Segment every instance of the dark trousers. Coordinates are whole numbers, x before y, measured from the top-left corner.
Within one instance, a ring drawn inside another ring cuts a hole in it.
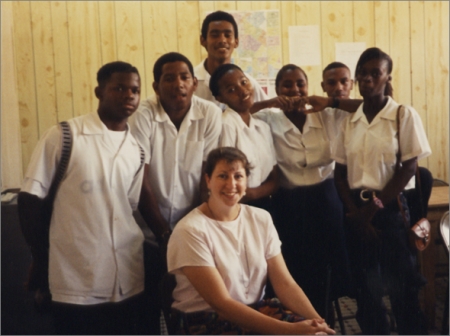
[[[293,277],[303,290],[319,314],[324,318],[327,304],[326,296],[328,276],[328,272],[331,268],[331,293],[330,298],[348,295],[349,291],[350,274],[343,226],[343,207],[335,187],[333,179],[329,179],[317,185],[296,188],[291,190],[280,188],[273,198],[274,212],[274,222],[282,242],[282,252],[288,268]]]
[[[347,230],[347,240],[353,277],[356,288],[356,297],[358,308],[356,317],[363,334],[375,335],[390,334],[390,330],[385,307],[382,298],[386,291],[389,296],[393,312],[397,323],[398,333],[406,335],[421,334],[427,334],[425,318],[420,308],[418,298],[418,292],[423,283],[423,279],[417,270],[415,257],[408,245],[406,228],[396,200],[377,212],[371,223],[379,231],[378,240],[365,240],[357,233],[352,230],[350,225],[346,226]],[[407,210],[407,205],[402,195],[401,198]],[[356,204],[362,205],[355,195]]]
[[[156,244],[145,242],[144,245],[145,280],[145,289],[142,302],[141,314],[140,318],[139,327],[137,334],[148,335],[155,335],[160,334],[161,299],[160,295],[159,286],[162,277],[166,271],[162,262],[159,249]]]
[[[53,312],[56,334],[63,335],[111,335],[136,334],[138,330],[140,311],[142,304],[143,295],[140,294],[118,303],[107,303],[92,305],[82,305],[53,302],[52,312]]]

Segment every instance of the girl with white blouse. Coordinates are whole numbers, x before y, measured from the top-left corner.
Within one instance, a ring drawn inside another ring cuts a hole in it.
[[[281,244],[268,211],[238,203],[246,192],[250,166],[246,157],[240,150],[230,147],[221,147],[210,152],[206,161],[205,178],[210,194],[209,200],[193,210],[176,225],[168,245],[168,271],[175,274],[177,284],[173,294],[172,316],[177,334],[241,334],[245,333],[262,334],[335,334],[315,310],[302,290],[293,279],[286,267],[280,248]],[[265,285],[269,277],[279,300],[263,300]]]
[[[278,171],[272,137],[269,126],[263,121],[252,117],[250,110],[254,102],[253,93],[254,89],[250,81],[239,67],[233,64],[223,64],[212,74],[209,85],[213,95],[217,101],[226,104],[226,108],[222,115],[222,133],[219,142],[219,146],[229,146],[238,148],[246,155],[253,168],[252,173],[248,180],[247,190],[242,202],[251,205],[270,211],[270,195],[274,193],[278,186]]]
[[[431,152],[420,117],[413,107],[399,104],[392,99],[391,73],[393,68],[392,59],[379,48],[368,48],[360,57],[356,67],[356,79],[363,101],[356,112],[348,117],[342,125],[342,131],[337,139],[336,150],[333,156],[336,161],[336,183],[345,208],[348,231],[349,254],[357,292],[356,296],[358,307],[357,318],[363,334],[390,334],[386,311],[382,298],[387,288],[399,335],[427,334],[426,324],[418,300],[418,292],[424,282],[417,270],[414,256],[409,248],[406,229],[410,226],[403,219],[399,209],[400,204],[407,211],[407,205],[402,191],[414,188],[415,181],[414,177],[418,159],[428,156]]]
[[[336,190],[333,177],[334,162],[331,156],[332,143],[338,131],[340,122],[346,117],[347,113],[341,110],[327,109],[317,113],[305,114],[296,106],[308,95],[308,80],[304,71],[296,65],[288,64],[281,69],[276,78],[276,91],[278,96],[290,101],[291,105],[282,110],[268,109],[258,112],[252,116],[264,121],[270,126],[280,174],[280,189],[273,195],[274,222],[283,244],[282,249],[289,271],[308,296],[317,311],[323,316],[327,310],[327,283],[331,277],[331,292],[333,298],[348,295],[349,271],[343,227],[343,207]]]

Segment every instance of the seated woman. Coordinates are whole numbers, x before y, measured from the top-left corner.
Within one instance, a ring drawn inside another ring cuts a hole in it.
[[[193,210],[177,224],[169,241],[168,248],[168,271],[176,275],[177,285],[173,293],[173,315],[178,323],[178,334],[187,334],[255,333],[260,334],[335,334],[315,310],[302,290],[296,283],[287,270],[280,248],[281,244],[269,213],[265,210],[238,203],[245,194],[250,168],[247,158],[240,150],[230,147],[222,147],[214,150],[208,155],[205,172],[205,176],[210,195],[209,200]],[[275,299],[263,301],[266,279],[270,279],[279,301]]]
[[[317,113],[305,114],[297,107],[301,100],[308,96],[308,79],[306,73],[299,67],[293,64],[289,64],[282,67],[278,73],[275,82],[277,95],[282,99],[290,101],[293,105],[284,107],[280,110],[266,109],[254,114],[255,119],[261,119],[269,125],[272,134],[279,170],[280,187],[273,197],[273,218],[282,243],[282,251],[288,268],[294,279],[302,288],[318,313],[331,322],[332,316],[325,316],[332,299],[351,294],[350,275],[343,223],[343,207],[334,183],[334,162],[331,156],[331,149],[340,125],[348,113],[340,110],[326,109]],[[327,298],[327,289],[332,290]]]
[[[222,133],[219,142],[220,147],[230,146],[238,148],[245,154],[253,168],[252,173],[248,180],[248,187],[246,193],[241,202],[270,211],[271,207],[270,196],[278,187],[277,167],[272,137],[269,126],[265,122],[252,117],[250,110],[253,105],[253,88],[251,83],[240,68],[233,64],[228,63],[220,66],[212,75],[209,84],[211,91],[216,100],[227,105],[222,115]]]

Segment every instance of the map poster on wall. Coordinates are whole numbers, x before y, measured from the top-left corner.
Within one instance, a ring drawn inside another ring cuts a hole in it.
[[[255,78],[270,97],[276,96],[274,88],[274,80],[278,71],[282,66],[282,56],[281,35],[280,14],[278,10],[263,10],[259,11],[230,11],[236,21],[239,28],[239,47],[233,52],[232,62],[238,65],[246,72]]]

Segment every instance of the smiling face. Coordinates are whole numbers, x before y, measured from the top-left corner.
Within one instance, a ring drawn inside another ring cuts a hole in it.
[[[177,61],[164,64],[162,68],[162,74],[159,82],[153,82],[153,88],[166,112],[170,113],[173,112],[187,112],[190,108],[192,96],[197,86],[197,80],[191,73],[187,64],[181,61]]]
[[[231,69],[222,76],[218,82],[219,90],[219,95],[215,98],[220,102],[226,104],[235,111],[239,113],[243,113],[249,111],[254,102],[253,95],[253,87],[249,80],[244,74],[243,72],[237,69]]]
[[[308,83],[306,78],[302,71],[298,69],[289,69],[284,71],[278,84],[276,88],[276,92],[278,96],[282,95],[290,97],[298,97],[296,96],[306,97],[308,94]]]
[[[140,79],[138,73],[118,72],[114,72],[104,84],[95,88],[95,92],[96,96],[99,100],[99,105],[98,112],[102,119],[114,122],[120,122],[130,117],[139,106],[140,96]]]
[[[207,186],[211,193],[210,196],[210,200],[219,204],[231,207],[237,204],[244,195],[247,185],[247,178],[245,169],[242,162],[238,160],[229,163],[225,160],[219,160],[217,163],[210,177],[206,176]]]
[[[326,92],[328,97],[344,98],[348,98],[353,87],[353,81],[351,77],[349,69],[342,67],[327,70],[323,75],[323,80],[321,84],[323,91]]]
[[[206,39],[202,36],[200,38],[201,45],[205,48],[208,54],[208,58],[212,59],[220,63],[229,63],[234,49],[238,47],[238,40],[235,36],[234,27],[230,22],[226,21],[214,21],[209,23]]]
[[[368,98],[378,96],[384,96],[387,83],[391,81],[391,77],[388,72],[388,62],[383,59],[372,59],[363,64],[356,74],[356,77],[358,84],[361,96],[364,98]]]

